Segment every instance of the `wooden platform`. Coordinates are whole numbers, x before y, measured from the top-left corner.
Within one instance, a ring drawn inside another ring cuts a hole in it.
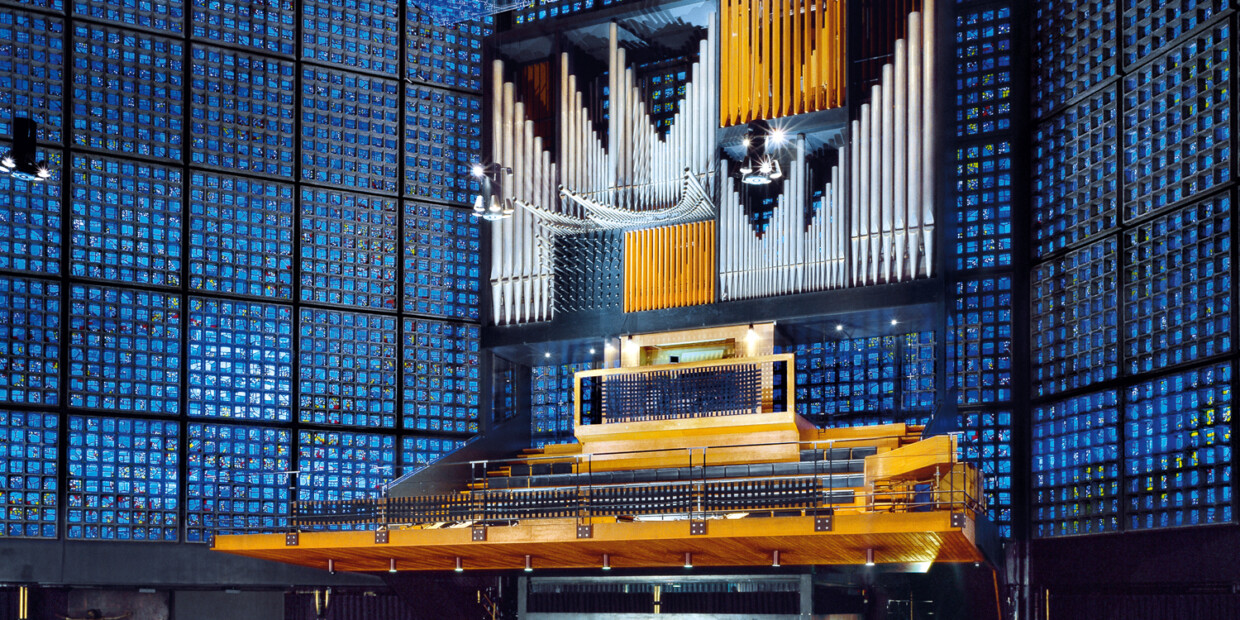
[[[865,549],[874,548],[876,563],[979,562],[984,560],[975,542],[975,522],[968,512],[953,514],[947,511],[845,514],[832,517],[831,531],[815,531],[814,516],[793,516],[707,520],[705,535],[691,535],[689,521],[615,522],[594,523],[590,538],[579,538],[575,519],[544,519],[515,525],[486,527],[486,541],[473,541],[473,528],[435,529],[399,529],[388,531],[387,543],[376,542],[376,532],[301,532],[292,546],[283,534],[218,536],[213,543],[215,551],[324,569],[331,558],[337,571],[374,572],[387,571],[393,558],[399,571],[450,571],[459,556],[465,569],[518,570],[524,567],[524,556],[530,555],[535,569],[579,569],[600,568],[603,554],[609,554],[613,568],[660,568],[684,566],[684,553],[691,552],[693,565],[714,567],[769,566],[773,550],[780,550],[782,565],[864,565]]]

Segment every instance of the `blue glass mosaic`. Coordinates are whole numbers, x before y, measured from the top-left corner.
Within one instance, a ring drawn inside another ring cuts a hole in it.
[[[956,150],[955,191],[956,197],[955,215],[958,223],[956,241],[956,268],[961,270],[1010,266],[1012,261],[1012,168],[1011,143],[1007,141],[996,141],[961,147]]]
[[[937,398],[934,391],[934,334],[930,332],[800,343],[785,350],[796,354],[795,390],[798,413],[820,426],[852,426],[900,422],[919,423],[927,418]]]
[[[286,422],[291,421],[293,335],[293,312],[290,306],[209,298],[190,297],[188,411],[190,416]]]
[[[177,423],[168,421],[81,416],[69,416],[68,467],[66,511],[66,531],[70,539],[174,542],[178,540],[179,518],[179,432]]]
[[[962,434],[958,441],[958,448],[962,459],[977,466],[981,474],[988,516],[998,527],[1003,538],[1011,538],[1012,509],[1013,505],[1012,478],[1012,415],[1009,410],[994,411],[962,411],[958,413]]]
[[[441,24],[431,15],[418,8],[416,0],[409,0],[406,21],[406,78],[412,80],[436,86],[475,91],[482,91],[482,40],[493,33],[493,18],[488,16],[482,19],[462,21],[447,25]]]
[[[61,285],[56,282],[0,275],[0,403],[36,404],[59,405],[60,369]]]
[[[0,410],[0,538],[56,538],[58,529],[58,416],[54,413],[27,412]]]
[[[127,160],[75,155],[73,159],[72,197],[71,274],[75,276],[146,285],[176,287],[181,284],[182,254],[182,174],[180,169]]]
[[[575,442],[574,416],[575,373],[601,367],[598,363],[586,362],[570,364],[555,364],[531,367],[531,431],[534,441],[552,443]]]
[[[395,81],[356,75],[334,70],[307,67],[302,68],[302,122],[301,151],[303,180],[327,184],[339,188],[366,189],[392,195],[398,191],[398,156],[399,87]]]
[[[111,22],[129,27],[139,27],[164,33],[179,34],[183,32],[184,7],[182,0],[161,0],[157,2],[139,2],[131,0],[123,2],[117,2],[113,0],[72,0],[73,11],[76,16]]]
[[[404,294],[402,307],[404,312],[448,318],[478,320],[480,316],[480,228],[477,219],[468,211],[456,207],[404,202]]]
[[[1120,25],[1119,0],[1044,0],[1034,6],[1034,60],[1033,111],[1038,116],[1045,116],[1054,109],[1117,74],[1121,44],[1119,31]]]
[[[214,0],[193,0],[191,12],[191,36],[196,39],[202,39],[257,49],[270,53],[292,56],[296,45],[295,31],[296,5],[293,0],[254,0],[247,2],[221,2]]]
[[[465,440],[440,438],[406,436],[401,439],[402,457],[402,475],[422,469],[465,444]]]
[[[48,163],[52,176],[43,182],[24,181],[8,174],[0,175],[0,195],[7,198],[0,203],[0,269],[46,275],[56,275],[61,272],[62,178],[63,159],[60,152],[43,149],[41,153]]]
[[[381,495],[383,485],[393,479],[396,462],[396,445],[394,436],[336,431],[313,431],[303,430],[299,432],[298,459],[298,475],[297,497],[298,501],[316,501],[374,499]]]
[[[1002,7],[987,10],[963,12],[957,15],[955,28],[956,88],[955,116],[957,137],[973,136],[1010,129],[1012,108],[1012,17],[1010,8]]]
[[[299,323],[300,421],[318,424],[392,428],[396,426],[397,354],[398,340],[396,318],[391,316],[302,308]]]
[[[472,196],[480,190],[477,181],[471,174],[471,163],[482,160],[482,105],[480,97],[427,87],[408,85],[406,90],[405,159],[406,197],[459,203],[472,205]]]
[[[955,283],[954,308],[948,313],[947,370],[947,386],[957,388],[957,405],[975,405],[1012,401],[1012,280],[1010,275],[970,279]]]
[[[515,26],[527,25],[539,21],[543,21],[592,9],[598,6],[606,6],[614,4],[619,4],[626,0],[533,0],[528,7],[514,11],[513,22]]]
[[[69,321],[70,350],[69,367],[69,397],[71,406],[119,411],[179,415],[182,316],[181,297],[173,294],[90,285],[74,285],[71,290]]]
[[[1034,267],[1031,278],[1033,307],[1031,315],[1032,385],[1035,396],[1044,396],[1117,378],[1119,371],[1119,342],[1118,323],[1119,301],[1118,243],[1116,237],[1109,237]]]
[[[399,1],[338,0],[302,0],[302,58],[372,72],[396,76],[399,59],[400,26],[399,21]]]
[[[303,188],[301,204],[301,300],[365,308],[393,310],[396,304],[397,270],[396,265],[398,213],[397,199],[372,197],[321,189]]]
[[[1124,0],[1123,31],[1124,56],[1126,64],[1134,64],[1233,7],[1232,0]]]
[[[1043,537],[1110,532],[1120,529],[1121,490],[1120,415],[1116,391],[1104,391],[1034,408],[1032,473],[1033,511],[1033,532],[1035,537]]]
[[[64,71],[65,63],[64,20],[22,11],[0,9],[0,41],[7,41],[0,48],[0,134],[6,141],[13,133],[12,117],[29,117],[39,124],[38,138],[41,143],[59,144],[63,141],[62,116],[64,105]]]
[[[461,324],[405,318],[404,323],[404,337],[402,349],[403,377],[403,427],[409,429],[477,433],[480,383],[480,327],[472,324]]]
[[[202,45],[194,45],[191,50],[192,63],[191,86],[191,160],[194,164],[245,171],[270,177],[293,178],[295,139],[295,67],[293,62],[276,60]]]
[[[207,542],[213,534],[268,533],[287,527],[291,496],[292,431],[288,429],[216,424],[190,423],[188,427],[185,541],[190,542]]]
[[[195,290],[283,299],[292,299],[294,216],[293,186],[274,182],[195,171],[191,173],[190,196],[190,287]]]

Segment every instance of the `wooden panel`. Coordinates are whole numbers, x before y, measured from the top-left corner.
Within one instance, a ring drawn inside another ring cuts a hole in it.
[[[715,221],[706,221],[625,232],[625,296],[623,305],[626,312],[632,312],[713,303],[715,296],[715,277],[713,249]]]
[[[867,457],[865,467],[867,485],[878,479],[893,479],[922,478],[927,475],[927,469],[941,466],[952,462],[955,451],[955,440],[949,435],[940,435],[899,448]],[[948,470],[944,466],[944,474]]]

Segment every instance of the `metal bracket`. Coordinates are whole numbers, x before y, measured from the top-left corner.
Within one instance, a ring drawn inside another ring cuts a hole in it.
[[[814,532],[829,532],[833,531],[833,516],[820,516],[815,518],[814,527]]]
[[[213,532],[212,534],[208,534],[207,539],[207,543],[209,548],[215,548],[216,544],[216,536]]]
[[[593,525],[578,525],[576,530],[578,539],[588,539],[593,538]]]
[[[950,523],[951,527],[956,528],[962,528],[966,527],[967,521],[965,514],[961,513],[953,513],[950,518]]]
[[[691,521],[690,526],[690,535],[696,536],[705,535],[707,534],[707,521]]]
[[[293,531],[286,534],[285,542],[286,546],[299,546],[299,532]]]
[[[389,531],[386,529],[379,529],[375,531],[374,544],[389,544]]]
[[[476,526],[472,528],[472,541],[477,542],[485,542],[487,539],[487,531],[485,526]]]

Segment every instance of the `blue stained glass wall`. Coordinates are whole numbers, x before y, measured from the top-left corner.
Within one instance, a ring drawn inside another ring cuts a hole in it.
[[[1032,482],[1034,509],[1032,517],[1034,535],[1040,537],[1109,532],[1119,530],[1121,496],[1120,415],[1117,392],[1108,391],[1075,397],[1033,408],[1033,443]]]
[[[179,509],[179,423],[168,421],[86,416],[69,416],[67,497],[66,506],[66,536],[71,539],[155,541],[174,542],[178,541]]]
[[[555,364],[531,367],[531,425],[532,441],[535,446],[576,441],[574,434],[574,376],[576,372],[601,368],[600,364],[587,362],[571,364]]]
[[[292,186],[273,182],[196,171],[191,174],[189,195],[190,217],[190,287],[198,291],[287,299],[292,297],[294,231]]]
[[[404,436],[401,441],[403,466],[402,475],[419,470],[436,461],[451,452],[464,445],[465,440],[427,437]]]
[[[302,70],[301,129],[301,157],[302,179],[341,188],[368,190],[393,195],[397,190],[399,176],[398,155],[399,88],[396,81],[353,74],[331,69],[323,69],[304,66]]]
[[[404,295],[402,308],[404,312],[437,317],[477,321],[480,317],[480,225],[469,211],[454,207],[405,201],[404,206]]]
[[[40,154],[47,162],[52,175],[46,182],[30,182],[21,180],[11,175],[0,175],[0,195],[7,197],[0,205],[0,269],[48,275],[60,275],[61,241],[62,176],[63,156],[59,151],[44,149]]]
[[[192,124],[191,159],[193,163],[215,168],[226,168],[291,179],[293,175],[295,135],[295,64],[289,61],[281,61],[203,45],[194,45],[191,50],[192,67],[191,80]]]
[[[183,20],[184,8],[181,0],[163,0],[159,2],[119,2],[104,0],[72,0],[73,12],[77,16],[112,22],[129,27],[138,27],[166,33],[179,34],[183,32]]]
[[[477,96],[411,84],[406,86],[405,161],[406,197],[467,204],[479,190],[478,182],[471,174],[471,164],[479,160],[482,149],[482,99]]]
[[[183,42],[107,26],[79,23],[74,25],[72,74],[73,78],[72,139],[74,145],[116,153],[179,161],[182,157],[182,135],[184,119],[183,74]]]
[[[1126,64],[1135,64],[1160,48],[1216,17],[1220,12],[1233,8],[1233,2],[1229,0],[1124,0],[1123,29],[1124,56]]]
[[[59,404],[60,368],[61,286],[58,282],[4,276],[0,276],[0,403],[47,405]]]
[[[379,497],[384,484],[394,478],[396,451],[395,440],[393,436],[337,431],[317,431],[303,430],[299,432],[298,451],[298,470],[303,473],[298,475],[297,500],[305,501],[347,500]]]
[[[185,540],[189,542],[206,542],[215,534],[267,532],[287,526],[291,497],[292,431],[288,429],[217,424],[189,423],[187,432],[186,517]]]
[[[0,537],[56,538],[58,531],[58,498],[59,494],[58,455],[58,415],[54,413],[28,412],[0,410]]]
[[[934,386],[935,368],[935,334],[931,332],[917,332],[904,335],[807,342],[788,347],[785,352],[796,353],[796,400],[801,415],[821,427],[867,425],[900,422],[925,423],[937,399]]]
[[[957,231],[954,266],[958,270],[1003,267],[1010,267],[1012,259],[1012,170],[1011,141],[999,140],[959,147],[956,152],[955,190]]]
[[[396,199],[372,197],[319,189],[303,188],[301,206],[301,300],[374,309],[394,309],[396,301],[397,203]]]
[[[475,20],[468,20],[449,25],[439,24],[433,16],[419,9],[415,0],[408,0],[407,5],[406,32],[406,78],[435,86],[474,91],[482,91],[482,40],[493,32],[493,19],[489,16]]]
[[[478,432],[480,377],[480,330],[477,325],[442,322],[405,318],[403,328],[404,340],[402,344],[403,379],[403,427],[407,429],[468,433]]]
[[[69,393],[71,406],[119,411],[177,415],[179,410],[182,314],[181,297],[167,293],[89,285],[72,285],[69,306]]]
[[[264,0],[225,2],[214,0],[193,0],[190,20],[192,37],[262,50],[268,53],[290,56],[294,54],[296,42],[295,33],[295,4],[293,0]]]
[[[1124,284],[1124,354],[1128,372],[1136,374],[1178,365],[1231,351],[1232,276],[1230,243],[1231,237],[1230,195],[1214,197],[1136,226],[1125,233],[1124,246],[1127,277]]]
[[[1010,275],[965,280],[955,283],[955,308],[948,313],[947,374],[947,386],[957,388],[957,405],[980,405],[1012,401],[1012,281]]]
[[[176,287],[181,284],[182,250],[182,169],[119,159],[76,155],[73,159],[72,197],[71,274],[75,276],[153,286]]]
[[[345,66],[369,72],[396,76],[400,48],[399,1],[319,0],[302,0],[302,59]]]
[[[1045,116],[1056,108],[1117,74],[1120,49],[1120,13],[1119,0],[1041,0],[1035,3],[1034,14],[1035,46],[1034,67],[1033,110],[1036,116]]]
[[[956,132],[957,138],[1010,130],[1012,109],[1012,19],[1010,7],[1001,7],[975,11],[960,11],[956,17],[955,39],[956,63]]]
[[[39,123],[39,141],[59,144],[63,141],[62,128],[65,54],[64,49],[64,23],[62,19],[14,10],[0,9],[0,40],[7,43],[0,47],[0,136],[8,137],[12,135],[12,118],[17,115],[31,118]]]
[[[1124,419],[1127,522],[1129,530],[1232,522],[1231,403],[1233,366],[1228,362],[1162,377],[1133,386],[1128,390]]]
[[[999,527],[1002,538],[1012,538],[1011,525],[1013,518],[1013,493],[1012,414],[1010,410],[985,411],[971,410],[960,414],[961,432],[958,443],[961,458],[976,465],[981,473],[989,518]]]
[[[533,0],[529,6],[514,13],[513,20],[514,26],[520,26],[577,13],[606,5],[617,4],[624,0]]]
[[[317,424],[394,428],[396,415],[397,363],[397,319],[392,316],[303,308],[300,312],[299,331],[300,421]]]
[[[207,298],[191,297],[190,302],[188,353],[189,377],[188,412],[190,416],[285,422],[291,421],[293,312],[290,306]]]

